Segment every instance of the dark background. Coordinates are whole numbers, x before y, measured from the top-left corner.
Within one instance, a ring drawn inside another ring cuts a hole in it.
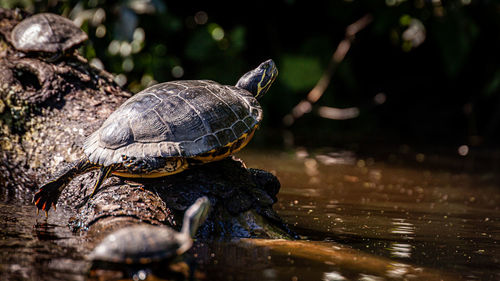
[[[461,145],[472,147],[498,148],[500,133],[500,1],[483,1],[465,0],[457,1],[397,0],[375,1],[233,1],[229,4],[212,1],[31,1],[0,1],[3,7],[21,7],[32,12],[50,11],[72,18],[89,34],[90,40],[81,50],[89,60],[118,76],[117,81],[134,93],[154,83],[178,79],[212,79],[225,84],[235,84],[240,76],[266,59],[274,58],[281,73],[270,91],[261,101],[265,111],[263,126],[256,143],[279,146],[291,139],[295,145],[335,146],[351,143],[409,144],[419,146],[447,146],[455,149]],[[372,15],[373,21],[358,33],[346,56],[331,75],[331,82],[319,101],[313,104],[312,110],[287,127],[282,120],[311,90],[327,68],[339,42],[344,39],[346,27],[367,14]],[[321,117],[318,109],[324,106],[338,108],[359,108],[359,117],[347,120],[334,120]],[[382,101],[375,101],[376,94]]]

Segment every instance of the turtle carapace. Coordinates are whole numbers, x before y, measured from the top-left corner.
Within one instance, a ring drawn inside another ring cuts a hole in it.
[[[83,146],[85,156],[62,169],[58,170],[59,175],[41,187],[34,197],[34,202],[38,209],[46,211],[56,204],[60,194],[68,183],[76,176],[96,169],[100,170],[91,196],[96,192],[106,178],[112,174],[130,178],[150,178],[166,176],[181,172],[193,165],[221,160],[240,150],[249,142],[262,119],[262,109],[257,99],[267,92],[279,72],[272,60],[267,60],[251,71],[242,76],[235,86],[222,85],[213,81],[205,80],[186,80],[161,83],[148,88],[129,99],[110,115],[100,128],[88,137]]]

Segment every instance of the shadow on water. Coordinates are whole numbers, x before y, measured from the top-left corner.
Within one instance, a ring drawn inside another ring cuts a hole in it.
[[[421,155],[416,155],[412,163],[361,157],[351,152],[297,150],[288,152],[246,150],[238,155],[251,167],[266,169],[276,174],[282,185],[275,209],[282,217],[303,239],[296,241],[249,239],[226,241],[197,241],[181,263],[170,266],[138,268],[124,275],[107,275],[111,278],[129,278],[135,280],[181,280],[185,278],[196,280],[456,280],[500,280],[500,178],[491,170],[469,172],[454,165],[435,165]],[[42,215],[37,217],[34,207],[16,202],[2,202],[0,208],[0,275],[8,279],[59,280],[87,280],[89,265],[83,257],[90,249],[83,248],[85,235],[73,234],[65,224],[68,220],[63,209],[53,213],[47,222]],[[98,273],[94,278],[103,280],[103,275]],[[178,275],[167,275],[171,270]]]

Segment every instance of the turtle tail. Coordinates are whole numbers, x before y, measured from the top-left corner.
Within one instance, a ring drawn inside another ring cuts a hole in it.
[[[47,213],[53,205],[54,209],[56,205],[61,193],[70,181],[75,177],[79,175],[95,169],[99,168],[99,166],[92,163],[86,158],[82,158],[69,164],[64,163],[64,164],[59,165],[63,167],[57,167],[60,171],[56,177],[47,183],[40,187],[38,191],[34,195],[33,201],[37,208],[46,212]]]
[[[190,236],[190,237],[194,237],[199,226],[204,222],[208,215],[210,207],[210,202],[208,198],[204,196],[196,200],[196,202],[186,210],[183,221],[183,224],[181,232]]]

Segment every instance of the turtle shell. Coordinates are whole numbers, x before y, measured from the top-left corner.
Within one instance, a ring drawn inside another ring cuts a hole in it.
[[[123,161],[121,155],[131,157],[194,157],[210,152],[214,152],[233,143],[251,133],[262,119],[262,110],[258,102],[249,91],[232,86],[228,86],[207,80],[185,80],[162,83],[148,88],[137,94],[128,100],[109,116],[102,126],[88,138],[84,145],[84,151],[91,162],[106,166]]]
[[[63,52],[82,43],[88,39],[87,34],[80,29],[70,20],[61,16],[49,13],[37,14],[25,19],[15,26],[11,34],[11,42],[17,50],[25,52],[43,52],[50,53]]]
[[[115,263],[142,264],[169,259],[181,254],[186,250],[190,248],[192,241],[191,239],[184,239],[182,234],[168,227],[160,227],[149,225],[142,225],[123,228],[107,236],[103,240],[100,244],[96,246],[89,256],[90,260]]]

